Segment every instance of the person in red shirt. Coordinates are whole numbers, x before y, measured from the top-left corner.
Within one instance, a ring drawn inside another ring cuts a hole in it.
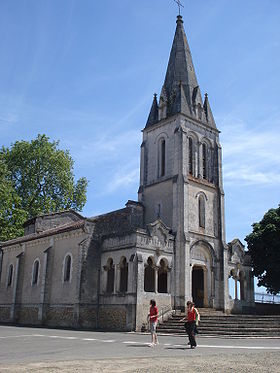
[[[196,324],[199,320],[200,319],[199,314],[197,310],[194,306],[194,303],[188,300],[187,305],[187,312],[186,316],[182,319],[179,321],[185,321],[186,323],[186,330],[189,338],[189,342],[190,346],[193,350],[197,345],[195,337],[196,328]]]
[[[152,342],[150,346],[153,347],[158,344],[159,344],[158,339],[156,332],[157,321],[158,319],[159,314],[158,309],[156,305],[156,301],[155,300],[151,300],[150,303],[150,309],[148,317],[150,324],[151,338]]]

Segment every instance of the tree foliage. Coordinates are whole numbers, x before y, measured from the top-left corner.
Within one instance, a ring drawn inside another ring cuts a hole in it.
[[[0,158],[5,165],[6,175],[1,183],[2,192],[7,194],[6,198],[12,200],[14,208],[20,205],[20,209],[25,212],[24,218],[30,218],[40,214],[59,211],[72,208],[77,211],[81,211],[86,202],[86,192],[88,181],[83,176],[75,183],[73,171],[73,167],[74,163],[68,151],[58,149],[59,141],[51,142],[46,135],[38,135],[36,139],[29,141],[17,141],[8,148],[3,147],[0,152]],[[8,235],[6,239],[11,237]]]
[[[8,240],[23,234],[23,224],[27,217],[27,213],[21,207],[21,198],[18,196],[9,179],[9,174],[6,166],[3,160],[0,155],[0,241]]]
[[[249,253],[252,259],[254,274],[258,279],[258,286],[263,286],[267,288],[267,293],[276,294],[280,292],[280,274],[279,270],[280,266],[280,205],[275,209],[271,209],[266,213],[261,221],[253,224],[253,232],[246,236],[245,240],[247,241]]]

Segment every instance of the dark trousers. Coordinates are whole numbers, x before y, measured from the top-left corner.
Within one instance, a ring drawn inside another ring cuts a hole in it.
[[[196,325],[195,321],[191,321],[186,323],[186,330],[189,338],[189,342],[191,347],[196,347],[197,343],[196,345],[195,335]]]

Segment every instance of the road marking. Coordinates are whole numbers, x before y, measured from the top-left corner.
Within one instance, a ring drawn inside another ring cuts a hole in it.
[[[31,337],[36,335],[31,334],[29,335],[22,335],[8,336],[4,336],[0,337],[0,339],[14,338],[25,337]]]
[[[146,345],[150,346],[151,344],[152,343],[145,342],[131,341],[124,341],[121,343],[126,344],[133,344]]]
[[[280,347],[276,347],[258,346],[230,346],[212,345],[200,345],[197,347],[209,348],[213,348],[230,349],[249,349],[266,350],[280,350]]]
[[[124,341],[110,340],[106,340],[91,338],[85,338],[69,336],[48,335],[40,334],[22,334],[24,335],[2,336],[1,335],[0,339],[18,338],[35,337],[39,337],[70,340],[97,341],[95,342],[111,343],[136,344],[145,345],[149,346],[151,344],[147,342],[133,341]],[[197,348],[209,348],[228,349],[232,349],[255,350],[280,350],[280,347],[272,346],[271,347],[267,346],[243,346],[237,345],[239,346],[229,345],[215,345],[199,344]],[[167,346],[183,348],[190,348],[185,344],[177,344],[165,343],[161,346]]]
[[[100,342],[108,343],[112,343],[117,341],[115,340],[100,340]]]

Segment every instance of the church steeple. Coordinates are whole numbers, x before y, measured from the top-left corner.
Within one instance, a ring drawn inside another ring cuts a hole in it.
[[[195,73],[190,50],[183,25],[182,17],[179,15],[177,18],[177,25],[169,60],[167,70],[163,87],[169,100],[168,105],[168,110],[167,114],[172,115],[178,112],[176,106],[174,103],[176,97],[179,93],[181,91],[180,86],[182,86],[184,91],[188,106],[189,112],[192,113],[192,101],[193,91],[198,85]]]
[[[176,29],[164,82],[158,104],[155,98],[147,121],[146,127],[150,126],[165,118],[181,113],[193,117],[214,128],[216,128],[214,119],[208,101],[203,102],[199,86],[197,80],[191,54],[183,24],[182,16],[178,14],[176,23],[177,23]]]

